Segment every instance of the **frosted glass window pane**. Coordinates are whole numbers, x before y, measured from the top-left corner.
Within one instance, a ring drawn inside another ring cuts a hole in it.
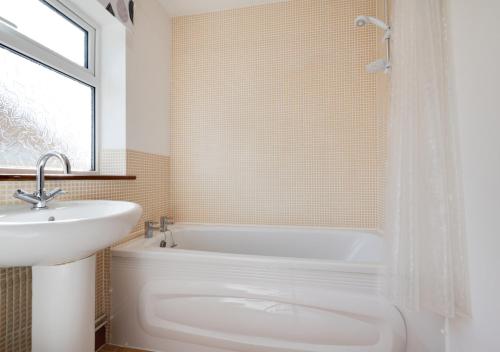
[[[87,32],[79,26],[65,17],[56,10],[42,1],[38,0],[0,0],[0,16],[17,25],[17,31],[74,62],[86,68],[87,60]]]
[[[94,140],[93,123],[94,109],[93,105],[94,89],[86,85],[8,50],[0,47],[0,168],[34,168],[37,160],[41,154],[50,150],[55,150],[66,154],[70,159],[74,170],[89,171],[93,169],[93,152]]]

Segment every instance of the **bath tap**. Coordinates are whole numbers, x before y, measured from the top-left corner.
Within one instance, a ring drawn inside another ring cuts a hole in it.
[[[168,225],[173,225],[174,221],[166,216],[164,216],[160,218],[160,230],[163,235],[163,239],[160,243],[160,247],[162,248],[166,248],[167,246],[167,232],[170,233],[171,241],[170,249],[171,248],[177,247],[172,231],[168,229]]]
[[[161,232],[165,232],[168,231],[168,227],[169,225],[173,225],[174,223],[173,219],[172,219],[167,216],[162,216],[160,219],[160,230]]]
[[[173,248],[177,246],[174,239],[172,231],[168,229],[168,226],[174,224],[174,221],[170,218],[166,216],[162,216],[159,223],[151,220],[145,222],[145,238],[149,239],[154,237],[154,231],[156,230],[160,231],[163,235],[163,239],[160,243],[160,247],[164,248],[167,247],[167,232],[170,233],[171,241],[172,243],[169,248]]]
[[[57,196],[66,193],[60,188],[47,192],[45,190],[45,168],[48,160],[54,157],[58,158],[63,165],[63,170],[65,174],[71,174],[71,165],[67,156],[58,152],[52,151],[43,155],[38,161],[36,166],[37,172],[36,180],[37,184],[37,190],[31,194],[20,189],[15,192],[13,196],[18,199],[28,203],[32,204],[32,209],[37,210],[47,209],[47,203],[52,200]]]
[[[145,239],[146,238],[153,238],[155,229],[156,230],[160,230],[160,227],[159,227],[157,222],[150,220],[149,220],[144,223],[145,234],[144,232]]]

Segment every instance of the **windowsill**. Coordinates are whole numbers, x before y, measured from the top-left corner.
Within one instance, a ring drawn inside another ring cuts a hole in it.
[[[128,175],[97,175],[73,174],[67,175],[63,174],[59,175],[47,175],[46,173],[45,178],[47,180],[69,181],[76,180],[136,180],[136,176]],[[36,181],[36,175],[32,174],[0,174],[0,181]]]

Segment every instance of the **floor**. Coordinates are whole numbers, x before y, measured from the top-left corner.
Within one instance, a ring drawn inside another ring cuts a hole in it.
[[[130,348],[114,346],[112,345],[105,345],[101,349],[100,348],[98,352],[146,352],[148,351],[139,350]]]

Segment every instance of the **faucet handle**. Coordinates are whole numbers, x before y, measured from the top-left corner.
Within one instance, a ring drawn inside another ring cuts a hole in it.
[[[29,193],[24,191],[20,189],[16,190],[13,196],[14,196],[14,198],[27,202],[34,205],[38,203],[39,201],[38,197],[34,194]]]
[[[168,217],[169,216],[164,216],[160,217],[160,231],[162,232],[166,232],[168,229],[168,225],[173,225],[174,223],[173,219]]]
[[[53,190],[52,190],[48,192],[45,194],[46,198],[46,201],[52,200],[54,198],[59,195],[63,195],[67,193],[60,188],[58,188]]]
[[[28,195],[32,196],[35,194],[27,192],[22,189],[17,189],[14,194],[15,195]]]

